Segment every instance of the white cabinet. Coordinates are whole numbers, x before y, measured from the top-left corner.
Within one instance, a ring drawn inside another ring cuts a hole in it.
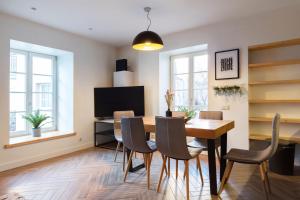
[[[128,71],[117,71],[119,72],[114,72],[113,77],[113,86],[116,87],[121,87],[134,86],[134,78],[133,74],[135,73]]]

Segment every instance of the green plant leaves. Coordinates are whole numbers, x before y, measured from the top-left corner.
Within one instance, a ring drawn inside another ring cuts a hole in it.
[[[39,128],[43,126],[48,123],[41,124],[45,121],[50,118],[50,117],[45,114],[41,114],[39,110],[35,111],[34,113],[28,114],[22,117],[26,120],[31,124],[34,129],[35,129]]]
[[[216,86],[213,88],[215,92],[215,95],[220,96],[228,96],[241,95],[239,96],[243,95],[243,92],[241,87],[237,85],[232,85],[234,86],[222,86],[220,87]]]
[[[187,107],[181,106],[179,108],[178,106],[178,111],[183,112],[185,112],[186,117],[191,119],[195,117],[197,113],[196,112],[195,110],[189,110]]]

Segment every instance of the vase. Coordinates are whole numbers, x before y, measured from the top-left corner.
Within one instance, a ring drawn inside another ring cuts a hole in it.
[[[172,117],[172,110],[171,112],[169,108],[166,112],[166,117]]]
[[[41,129],[39,128],[33,128],[32,131],[33,137],[41,137]]]

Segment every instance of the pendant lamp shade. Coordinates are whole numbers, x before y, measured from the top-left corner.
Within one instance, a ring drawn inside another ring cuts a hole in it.
[[[163,48],[163,42],[159,35],[154,32],[150,31],[144,31],[140,33],[134,38],[132,45],[133,48],[137,50],[143,50],[147,51],[156,50]]]
[[[148,51],[158,50],[162,48],[163,48],[163,42],[159,35],[156,33],[152,31],[149,31],[150,26],[151,24],[151,20],[149,16],[149,13],[151,9],[150,7],[147,7],[143,9],[147,12],[147,17],[149,21],[149,24],[147,30],[140,33],[134,38],[132,45],[133,49],[137,50]]]

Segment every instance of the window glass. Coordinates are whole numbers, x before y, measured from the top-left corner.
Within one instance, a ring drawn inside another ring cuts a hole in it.
[[[33,74],[50,75],[54,74],[53,73],[53,66],[52,59],[41,57],[33,56],[32,59]]]
[[[176,75],[174,76],[175,82],[175,90],[184,90],[188,89],[189,82],[188,75],[188,74],[185,74],[181,75]]]
[[[13,92],[26,92],[26,74],[22,74],[12,73],[10,75],[10,91]]]
[[[207,110],[208,104],[208,57],[206,53],[196,53],[190,54],[182,55],[171,57],[172,69],[172,89],[175,93],[174,100],[174,107],[176,111],[180,107],[185,107],[196,111]]]
[[[51,117],[42,128],[42,130],[56,130],[56,120],[55,116],[56,110],[54,99],[56,99],[56,91],[54,88],[56,78],[54,73],[55,63],[54,61],[55,57],[47,55],[37,54],[29,52],[15,50],[11,50],[10,59],[10,115],[9,128],[12,136],[17,136],[31,133],[31,125],[22,117],[25,115],[33,112],[37,110]]]
[[[33,75],[32,78],[32,91],[35,92],[52,92],[52,87],[53,85],[52,78],[53,80],[52,76],[37,75]],[[45,91],[42,91],[43,90]]]
[[[205,55],[195,56],[193,57],[194,65],[194,72],[196,72],[207,71],[208,69],[207,70],[208,66],[208,57],[206,53]]]
[[[12,72],[25,73],[26,71],[26,55],[25,55],[21,53],[11,52],[10,55],[10,72]]]
[[[175,59],[174,60],[174,72],[175,74],[179,74],[188,73],[189,71],[189,59],[187,58],[177,58]]]

